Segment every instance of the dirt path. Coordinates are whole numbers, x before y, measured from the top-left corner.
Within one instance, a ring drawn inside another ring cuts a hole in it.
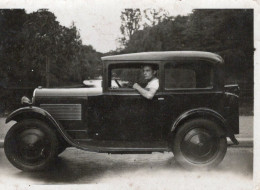
[[[79,150],[74,148],[70,148],[60,155],[60,157],[53,167],[51,171],[39,173],[28,173],[22,172],[15,168],[9,163],[4,154],[3,149],[0,149],[0,164],[1,168],[0,179],[0,184],[86,184],[107,184],[119,187],[118,185],[124,185],[138,189],[201,189],[229,189],[242,190],[252,189],[253,181],[253,152],[252,148],[229,148],[226,156],[222,162],[215,170],[209,171],[188,171],[181,168],[175,163],[172,153],[157,153],[142,155],[135,154],[131,155],[113,155],[98,153],[92,153]]]

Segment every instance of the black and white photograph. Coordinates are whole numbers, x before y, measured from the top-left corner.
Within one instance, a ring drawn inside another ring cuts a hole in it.
[[[260,155],[259,134],[257,117],[258,113],[260,82],[257,54],[259,40],[259,1],[214,1],[160,0],[143,0],[139,1],[127,0],[83,0],[73,1],[67,0],[41,1],[25,0],[19,1],[4,0],[0,5],[0,188],[13,189],[56,188],[77,189],[225,189],[243,190],[260,189],[260,172],[258,172]]]

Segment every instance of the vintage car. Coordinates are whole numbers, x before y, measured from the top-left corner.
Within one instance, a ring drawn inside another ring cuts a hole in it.
[[[238,85],[224,85],[224,61],[219,55],[207,52],[191,51],[171,51],[167,52],[154,52],[136,53],[102,57],[103,67],[102,85],[78,88],[58,88],[52,89],[39,87],[34,90],[32,100],[22,97],[23,106],[9,115],[6,120],[6,124],[12,120],[17,122],[10,129],[5,137],[4,146],[5,153],[10,162],[16,167],[25,171],[36,171],[48,168],[57,156],[68,147],[74,147],[87,151],[103,153],[123,154],[134,153],[172,152],[177,162],[186,168],[210,168],[219,164],[223,159],[227,150],[227,138],[230,138],[233,144],[239,144],[234,135],[239,133],[239,113],[238,109],[239,91]],[[134,82],[144,86],[147,81],[143,81],[143,69],[144,65],[153,65],[156,70],[159,81],[159,88],[155,95],[152,99],[146,99],[131,87]]]

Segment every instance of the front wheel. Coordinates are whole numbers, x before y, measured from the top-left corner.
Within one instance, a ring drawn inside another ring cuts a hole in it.
[[[173,152],[177,162],[186,168],[192,169],[197,168],[211,168],[217,166],[223,159],[226,153],[227,149],[227,142],[224,131],[219,125],[212,121],[204,119],[194,119],[196,120],[191,120],[187,122],[180,126],[175,136],[173,144]]]
[[[16,123],[8,132],[5,138],[4,145],[5,154],[10,162],[16,167],[21,170],[26,171],[37,171],[47,169],[50,164],[56,156],[58,152],[58,140],[55,131],[52,129],[45,123],[39,120],[26,120]]]

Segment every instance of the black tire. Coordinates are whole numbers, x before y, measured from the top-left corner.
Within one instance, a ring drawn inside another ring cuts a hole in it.
[[[221,127],[216,123],[212,121],[204,119],[195,119],[187,122],[182,125],[178,128],[177,132],[174,137],[173,146],[173,153],[176,160],[179,164],[188,169],[194,169],[199,168],[209,169],[214,167],[218,165],[223,159],[226,153],[227,149],[227,142],[226,138],[225,133]]]
[[[45,123],[39,120],[31,119],[29,120],[24,120],[15,124],[8,132],[5,138],[4,145],[4,150],[7,157],[10,162],[16,167],[21,170],[26,171],[38,171],[48,169],[48,168],[58,153],[58,140],[55,131],[51,128]]]

